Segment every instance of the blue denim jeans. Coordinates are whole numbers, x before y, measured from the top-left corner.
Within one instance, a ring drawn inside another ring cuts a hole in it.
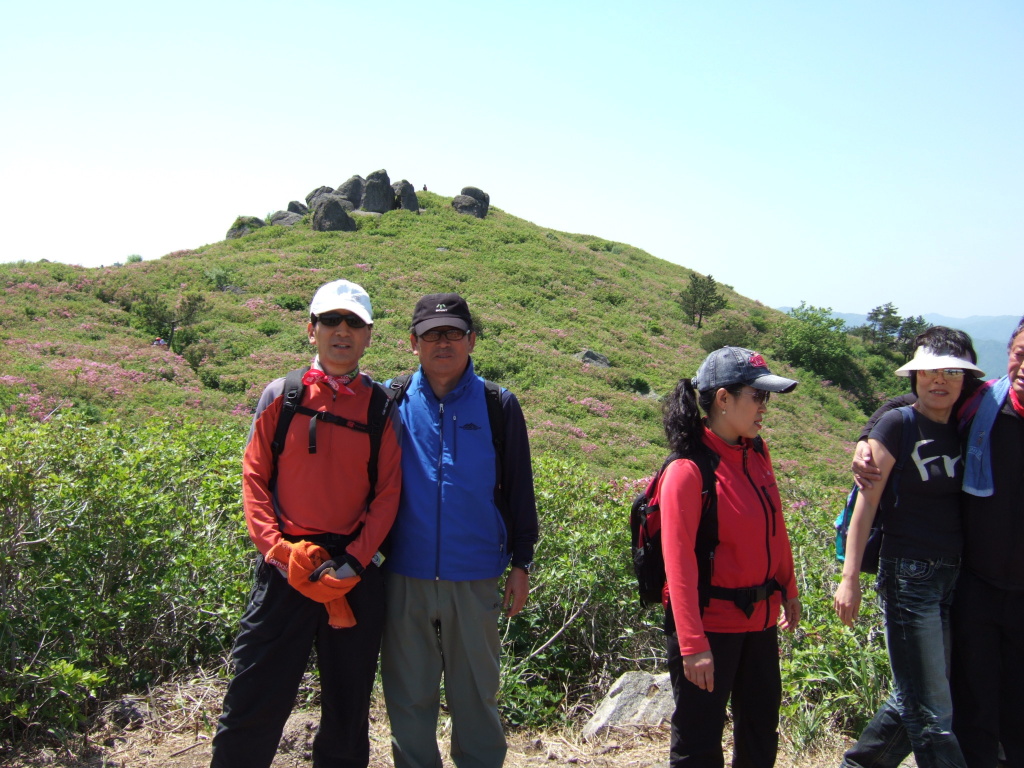
[[[878,749],[883,752],[894,747],[886,727],[875,730],[872,726],[893,726],[892,711],[898,712],[919,768],[963,768],[965,761],[952,730],[952,704],[949,682],[950,650],[951,646],[950,613],[955,586],[960,567],[958,559],[922,560],[884,557],[880,560],[877,588],[886,623],[886,642],[894,680],[892,693],[889,700],[863,735],[875,738]]]

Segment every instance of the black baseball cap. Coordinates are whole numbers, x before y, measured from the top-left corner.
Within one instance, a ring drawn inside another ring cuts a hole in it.
[[[466,301],[456,293],[426,294],[417,303],[414,309],[411,327],[412,333],[418,336],[424,332],[436,327],[452,327],[467,331],[472,331],[472,317]]]

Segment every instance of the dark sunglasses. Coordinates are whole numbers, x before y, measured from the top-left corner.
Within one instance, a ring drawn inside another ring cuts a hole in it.
[[[337,327],[344,321],[350,328],[357,329],[363,328],[367,326],[366,321],[354,314],[325,313],[315,317],[315,321],[329,327]]]
[[[419,335],[421,340],[433,343],[439,341],[442,335],[449,341],[457,341],[462,339],[468,332],[464,330],[454,328],[450,328],[443,331],[435,329],[429,330]]]
[[[752,392],[742,390],[736,393],[738,395],[746,395],[751,397],[758,404],[766,405],[769,401],[771,393],[764,390],[756,390]]]

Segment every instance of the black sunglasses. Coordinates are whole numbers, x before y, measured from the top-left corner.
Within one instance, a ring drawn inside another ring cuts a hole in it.
[[[350,328],[357,329],[363,328],[367,326],[366,321],[354,314],[325,313],[315,317],[315,321],[329,327],[334,327],[339,326],[344,321]]]

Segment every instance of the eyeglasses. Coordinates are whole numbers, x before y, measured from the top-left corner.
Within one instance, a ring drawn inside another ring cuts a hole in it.
[[[419,338],[424,341],[433,343],[439,341],[442,335],[449,341],[458,341],[465,337],[467,331],[460,329],[450,328],[443,331],[435,329],[429,330],[419,335]]]
[[[763,390],[758,390],[750,391],[742,390],[736,393],[738,395],[746,395],[751,397],[758,405],[766,405],[769,401],[771,393]]]
[[[918,371],[919,374],[924,374],[933,377],[941,375],[946,378],[959,378],[965,375],[965,369],[960,369],[951,368],[949,369],[927,369]]]
[[[351,329],[360,329],[367,326],[367,322],[355,314],[326,313],[316,316],[315,321],[329,327],[337,327],[344,321]]]

